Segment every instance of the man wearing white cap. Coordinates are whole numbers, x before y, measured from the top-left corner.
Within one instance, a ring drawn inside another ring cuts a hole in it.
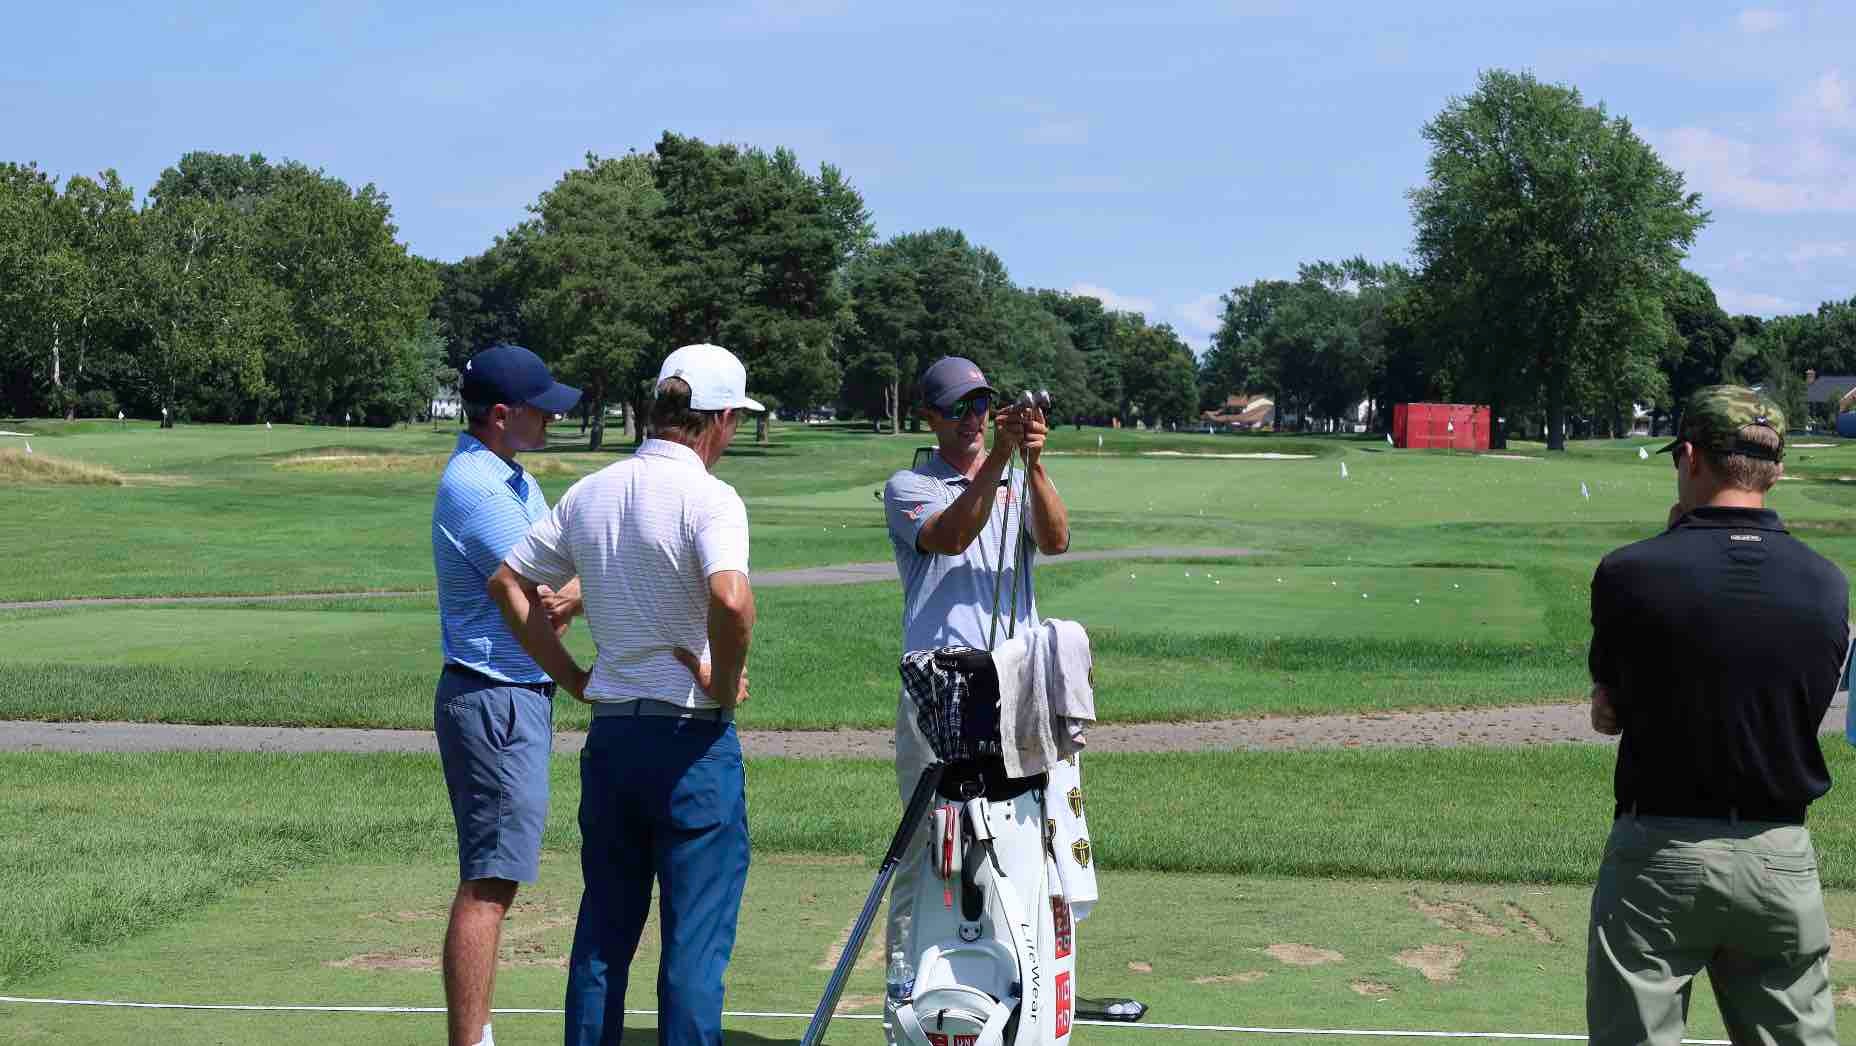
[[[658,983],[659,1042],[720,1043],[724,972],[730,958],[749,857],[743,770],[733,711],[748,695],[745,665],[756,611],[748,579],[748,522],[737,492],[709,472],[735,435],[742,412],[765,409],[745,394],[745,367],[724,348],[703,344],[673,351],[660,369],[648,438],[631,457],[577,482],[511,551],[489,587],[516,637],[558,684],[596,707],[581,761],[584,889],[570,961],[566,1002],[566,1043],[619,1043],[629,967],[649,911],[654,879],[661,894],[662,955]],[[541,612],[541,586],[557,586],[580,576],[584,612],[599,654],[589,672],[576,664]]]

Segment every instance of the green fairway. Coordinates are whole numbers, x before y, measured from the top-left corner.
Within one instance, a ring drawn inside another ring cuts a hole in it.
[[[1040,574],[1044,614],[1085,621],[1095,646],[1099,715],[1111,722],[1567,700],[1582,689],[1582,661],[1574,639],[1552,640],[1536,579],[1518,571],[1432,567],[1295,567],[1212,562],[1139,562],[1074,564]],[[0,662],[13,667],[0,684],[0,717],[429,728],[431,695],[438,663],[436,608],[428,598],[220,607],[115,607],[12,613]],[[758,595],[761,619],[750,666],[756,696],[743,713],[744,726],[789,728],[880,727],[893,721],[899,649],[895,635],[868,623],[900,620],[898,587],[880,584],[766,589]],[[588,715],[577,702],[557,702],[559,726],[583,727]],[[569,632],[570,644],[585,661],[593,652],[582,625]]]
[[[1417,881],[1293,880],[1110,871],[1101,875],[1102,902],[1079,930],[1077,985],[1082,994],[1132,995],[1150,1004],[1150,1022],[1284,1027],[1576,1033],[1582,1026],[1586,887],[1480,886]],[[204,1003],[443,1007],[437,955],[451,882],[446,867],[429,863],[341,865],[242,889],[169,928],[83,958],[7,990],[22,996]],[[817,858],[761,857],[750,872],[725,1005],[732,1011],[810,1012],[871,877],[861,864]],[[72,1009],[0,1004],[0,1037],[13,1042],[109,1043],[135,1039],[218,1041],[411,1043],[432,1041],[443,1019],[437,1014],[202,1013]],[[524,889],[504,931],[496,1003],[505,1008],[559,1009],[580,881],[571,860],[550,856],[538,884]],[[877,1023],[848,1016],[880,1014],[880,930],[865,942],[829,1040],[846,1044],[882,1041]],[[653,918],[630,976],[629,1008],[654,1008],[658,939]],[[497,1015],[499,1040],[558,1040],[560,1015]],[[796,1040],[803,1020],[730,1019],[731,1043]],[[1719,1037],[1722,1029],[1710,994],[1696,990],[1690,1037]],[[1856,894],[1838,891],[1827,898],[1835,926],[1856,926]],[[652,1017],[630,1020],[627,1041],[651,1041]],[[1856,979],[1855,956],[1832,963],[1839,984]],[[1085,1029],[1089,1041],[1131,1039],[1137,1033]]]
[[[452,831],[436,757],[177,753],[151,756],[0,755],[0,839],[0,876],[18,896],[33,898],[0,926],[0,987],[14,988],[80,955],[183,919],[240,886],[324,865],[421,861],[446,869],[455,859]],[[1590,745],[1540,748],[1171,755],[1095,755],[1086,760],[1085,792],[1098,861],[1115,870],[1474,883],[1588,883],[1595,873],[1610,815],[1611,751]],[[897,818],[893,769],[877,761],[754,760],[748,767],[750,828],[757,853],[874,858],[888,842]],[[1856,889],[1856,812],[1833,798],[1817,805],[1812,822],[1826,886]],[[552,807],[543,845],[570,867],[579,840],[574,821],[579,792],[575,759],[555,759]],[[1827,749],[1833,775],[1856,779],[1856,751],[1836,742]]]

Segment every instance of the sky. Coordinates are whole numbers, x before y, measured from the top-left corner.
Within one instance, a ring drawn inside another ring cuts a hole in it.
[[[842,0],[505,3],[329,0],[314,6],[174,0],[153,7],[76,1],[18,6],[7,15],[14,44],[0,73],[0,160],[32,161],[56,177],[115,169],[140,192],[188,150],[265,154],[387,192],[401,237],[416,254],[448,261],[481,252],[584,155],[648,150],[664,131],[793,151],[804,165],[835,164],[863,194],[881,237],[949,225],[997,253],[1020,286],[1063,288],[1148,314],[1202,348],[1217,325],[1220,293],[1257,279],[1293,277],[1299,263],[1322,259],[1407,260],[1413,239],[1407,193],[1426,177],[1422,125],[1490,68],[1531,71],[1627,118],[1713,213],[1687,263],[1711,282],[1724,309],[1770,316],[1856,296],[1856,3],[1841,3],[1419,2],[1404,4],[1246,0],[1089,4],[880,4]]]

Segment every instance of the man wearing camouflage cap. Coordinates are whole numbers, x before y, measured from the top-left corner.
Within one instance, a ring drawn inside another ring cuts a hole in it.
[[[1691,980],[1706,968],[1730,1035],[1734,1042],[1836,1043],[1828,961],[1830,937],[1806,812],[1831,784],[1816,734],[1838,685],[1848,634],[1848,583],[1838,568],[1791,536],[1763,500],[1781,474],[1785,424],[1781,409],[1748,388],[1715,385],[1693,395],[1670,446],[1679,499],[1664,534],[1614,551],[1600,563],[1592,583],[1592,722],[1600,733],[1622,735],[1616,764],[1614,821],[1592,900],[1587,973],[1588,1032],[1592,1043],[1677,1043],[1683,1036]]]

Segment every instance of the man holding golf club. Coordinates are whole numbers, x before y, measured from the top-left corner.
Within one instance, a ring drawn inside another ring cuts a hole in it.
[[[1048,430],[1044,412],[1036,405],[1003,405],[977,365],[965,358],[947,356],[931,364],[921,377],[922,417],[936,436],[937,450],[921,467],[897,471],[885,485],[884,500],[889,532],[903,586],[903,649],[910,651],[961,645],[986,650],[1009,633],[1037,627],[1032,567],[1035,556],[1064,554],[1070,543],[1067,509],[1040,460]],[[905,692],[900,696],[896,729],[896,769],[900,796],[905,804],[933,753],[917,722],[914,703]],[[912,951],[910,904],[919,863],[910,861],[898,868],[891,896],[885,955]],[[995,425],[992,445],[986,446],[987,419]],[[1021,451],[1023,468],[1013,467]]]

